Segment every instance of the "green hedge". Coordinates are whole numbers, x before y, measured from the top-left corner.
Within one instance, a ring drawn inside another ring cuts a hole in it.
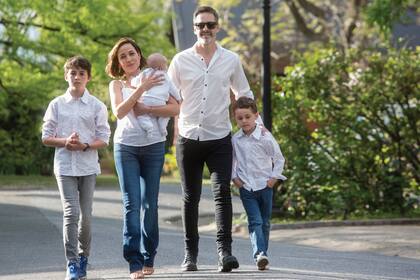
[[[276,205],[280,206],[282,216],[300,218],[350,217],[378,213],[405,213],[416,209],[419,204],[420,180],[419,139],[420,115],[418,107],[420,94],[420,51],[416,50],[385,48],[380,51],[362,50],[351,50],[345,55],[334,48],[313,50],[300,56],[297,64],[286,69],[286,76],[275,81],[275,91],[273,99],[273,134],[278,139],[287,160],[286,175],[290,178],[277,194]]]

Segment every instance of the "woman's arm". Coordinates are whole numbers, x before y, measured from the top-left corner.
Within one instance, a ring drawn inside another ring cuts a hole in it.
[[[138,116],[144,114],[150,114],[154,116],[161,117],[172,117],[178,115],[180,110],[180,105],[176,99],[171,96],[170,97],[166,105],[160,106],[147,106],[142,103],[138,102],[134,108],[134,112],[136,116]]]
[[[109,86],[109,90],[111,102],[112,111],[115,116],[119,119],[121,119],[126,116],[136,103],[137,102],[136,97],[136,95],[141,96],[142,92],[138,90],[136,90],[137,94],[133,93],[128,99],[124,100],[123,99],[122,90],[123,86],[121,82],[114,80],[110,82]]]

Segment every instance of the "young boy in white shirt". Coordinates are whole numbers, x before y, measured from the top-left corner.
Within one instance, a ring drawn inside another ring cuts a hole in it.
[[[67,60],[64,66],[65,78],[68,84],[68,88],[65,94],[57,97],[51,101],[44,116],[44,121],[42,129],[42,143],[47,146],[55,147],[54,169],[63,208],[63,239],[67,264],[66,280],[73,280],[86,279],[86,269],[90,252],[91,236],[91,224],[93,196],[97,176],[100,172],[97,149],[107,147],[111,131],[107,120],[108,115],[106,106],[98,99],[90,94],[86,86],[91,77],[91,65],[88,60],[80,56],[75,56]]]
[[[248,226],[253,252],[253,257],[258,269],[263,270],[267,269],[268,261],[267,253],[269,240],[270,222],[272,210],[273,188],[277,181],[287,179],[282,174],[284,166],[285,160],[277,143],[270,132],[266,131],[262,132],[261,126],[256,123],[259,114],[254,100],[247,97],[240,97],[233,106],[234,117],[240,130],[232,137],[233,149],[233,157],[232,180],[235,186],[239,188],[241,200],[248,217]]]
[[[147,64],[148,68],[144,69],[139,75],[132,79],[131,85],[135,87],[139,85],[143,76],[148,76],[154,74],[161,75],[165,78],[161,85],[155,86],[143,93],[139,101],[148,106],[162,106],[166,104],[170,96],[173,96],[177,101],[181,100],[179,93],[169,78],[166,72],[167,70],[167,61],[166,57],[159,53],[153,53],[147,57]],[[147,136],[151,135],[154,128],[153,122],[150,119],[155,117],[147,113],[137,117],[140,127],[146,131]],[[158,128],[161,134],[164,135],[168,134],[166,130],[169,118],[163,117],[158,117]]]

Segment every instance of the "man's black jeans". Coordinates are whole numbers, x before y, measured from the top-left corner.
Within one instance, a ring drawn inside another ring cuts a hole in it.
[[[217,249],[219,254],[231,254],[232,232],[232,207],[230,187],[232,164],[232,151],[231,134],[221,139],[206,141],[193,140],[178,136],[176,151],[177,162],[180,174],[183,193],[183,201],[182,214],[185,238],[185,245],[186,253],[196,257],[198,253],[199,234],[198,233],[198,209],[202,187],[202,179],[204,163],[206,164],[210,172],[215,205],[215,219],[217,227]]]

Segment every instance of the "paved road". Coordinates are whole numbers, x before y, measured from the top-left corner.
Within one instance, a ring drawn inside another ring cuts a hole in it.
[[[317,244],[301,245],[293,239],[294,235],[287,236],[280,234],[294,231],[274,231],[272,235],[274,240],[270,243],[270,271],[258,272],[252,262],[250,244],[245,234],[239,232],[235,235],[233,247],[242,267],[233,273],[223,274],[216,272],[216,253],[214,233],[209,227],[203,226],[200,242],[199,271],[191,273],[181,273],[179,267],[183,254],[182,232],[179,225],[179,219],[181,200],[179,186],[162,186],[160,200],[160,230],[161,240],[156,261],[156,273],[149,279],[307,279],[416,279],[420,279],[420,260],[411,258],[388,256],[370,251],[366,251],[324,247]],[[31,190],[27,191],[0,191],[0,280],[35,279],[64,279],[64,258],[61,238],[62,214],[58,192],[54,190]],[[92,253],[88,279],[128,279],[127,263],[122,259],[121,240],[121,203],[119,191],[115,189],[98,189],[95,194]],[[214,210],[209,189],[204,189],[201,204],[201,224],[207,224]],[[234,198],[234,212],[241,213],[243,210],[239,200]],[[307,232],[294,232],[305,237],[305,241],[311,239]],[[318,229],[316,240],[322,238],[322,229]],[[327,228],[323,232],[328,233],[335,229]]]

